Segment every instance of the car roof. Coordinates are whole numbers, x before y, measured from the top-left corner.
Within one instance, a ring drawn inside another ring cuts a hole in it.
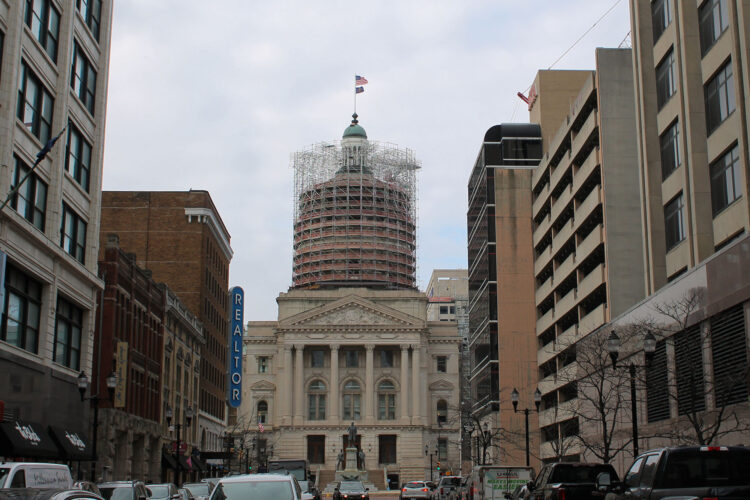
[[[141,481],[135,480],[129,481],[113,481],[101,483],[97,483],[99,487],[115,487],[130,486],[138,484],[141,484]]]
[[[250,474],[231,476],[223,478],[218,483],[239,483],[259,481],[291,481],[294,476],[287,475],[268,473],[261,473],[257,474]]]

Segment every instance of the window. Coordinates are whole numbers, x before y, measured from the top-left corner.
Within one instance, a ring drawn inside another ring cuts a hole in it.
[[[442,373],[446,373],[447,371],[447,357],[445,356],[438,356],[437,359],[437,371]]]
[[[310,351],[311,361],[311,367],[316,368],[322,368],[324,365],[324,359],[325,355],[323,350],[314,349]]]
[[[80,186],[87,192],[89,191],[89,180],[90,176],[92,147],[79,130],[69,120],[68,125],[69,134],[68,138],[65,168]]]
[[[743,305],[739,304],[716,315],[710,319],[711,343],[711,351],[713,363],[713,373],[716,408],[721,408],[727,405],[748,401],[747,365],[748,361],[748,352]]]
[[[449,307],[447,306],[440,306],[439,309],[439,313],[442,314],[448,314],[449,310]]]
[[[653,38],[654,44],[659,39],[661,35],[672,22],[671,0],[654,0],[651,4],[652,14]]]
[[[668,251],[685,239],[684,219],[683,210],[683,196],[680,194],[666,205],[664,210],[665,214],[665,228],[666,246]]]
[[[12,180],[12,189],[16,187],[25,178],[18,190],[12,198],[11,205],[19,214],[29,221],[40,230],[44,231],[45,227],[47,192],[47,186],[36,174],[32,174],[26,177],[29,173],[30,169],[21,159],[14,155],[14,170]]]
[[[266,356],[260,356],[257,358],[258,368],[258,373],[268,373],[269,365],[269,358]]]
[[[381,350],[380,353],[380,363],[381,367],[394,367],[394,352],[391,350]]]
[[[397,435],[378,435],[378,449],[379,453],[378,462],[380,464],[393,464],[397,463]]]
[[[99,34],[101,18],[101,10],[102,4],[101,0],[76,0],[76,8],[81,14],[87,25],[91,31],[95,39],[99,40]]]
[[[668,53],[656,67],[657,102],[658,109],[661,109],[676,92],[676,65],[673,50],[670,50]]]
[[[346,367],[350,368],[353,367],[355,368],[359,366],[359,355],[358,351],[347,350],[345,353],[345,357]]]
[[[351,380],[345,384],[342,398],[343,416],[344,420],[359,420],[361,416],[361,401],[360,386],[358,382]]]
[[[715,216],[737,199],[741,197],[742,189],[742,179],[741,168],[739,162],[739,149],[737,144],[733,148],[716,161],[710,165],[711,185],[712,207],[714,216]]]
[[[54,102],[51,95],[28,67],[26,63],[22,60],[19,82],[17,108],[17,117],[23,121],[24,126],[44,144],[50,139]]]
[[[267,423],[268,411],[268,403],[265,401],[259,401],[257,405],[257,423]]]
[[[455,314],[455,306],[450,306],[449,309],[449,313],[451,314]]]
[[[96,71],[76,40],[74,43],[73,56],[72,58],[71,87],[76,95],[83,103],[87,110],[93,115],[95,103]]]
[[[4,34],[1,30],[0,33],[0,67],[2,67],[3,52],[4,44]]]
[[[394,384],[390,381],[384,381],[379,384],[378,389],[378,420],[393,420],[396,418],[395,413],[395,397],[396,397]]]
[[[437,460],[447,460],[448,456],[447,447],[447,438],[439,438],[437,441]]]
[[[310,464],[323,464],[325,461],[325,435],[307,435],[307,459]]]
[[[319,380],[315,380],[310,383],[308,387],[308,420],[324,420],[326,417],[326,387],[325,383]]]
[[[679,122],[675,121],[660,137],[662,178],[664,180],[675,170],[681,165],[680,149],[679,144]]]
[[[657,342],[655,352],[652,361],[646,368],[646,399],[647,421],[650,423],[670,418],[670,400],[668,390],[668,381],[666,343],[663,339],[662,341]]]
[[[703,344],[699,325],[695,324],[678,333],[673,336],[675,355],[675,374],[678,410],[678,415],[693,414],[705,410],[704,369],[702,357]]]
[[[709,135],[734,111],[736,107],[731,59],[707,82],[704,89],[707,129]]]
[[[38,343],[42,289],[42,285],[10,264],[7,264],[5,282],[5,294],[2,312],[2,322],[0,332],[0,340],[34,353],[38,352]]]
[[[78,260],[79,262],[84,263],[85,259],[86,229],[88,224],[84,221],[63,202],[63,209],[61,229],[61,245],[64,250]]]
[[[54,349],[53,358],[55,362],[76,370],[80,369],[81,337],[83,310],[62,297],[58,297],[57,302]]]
[[[437,413],[437,420],[438,424],[447,423],[447,402],[444,400],[439,400],[436,405]]]
[[[626,488],[634,488],[638,487],[639,483],[640,475],[640,469],[646,457],[641,457],[633,464],[627,472],[624,481]]]
[[[700,8],[699,12],[700,36],[700,40],[702,55],[705,55],[728,27],[729,19],[727,0],[707,0]]]
[[[52,4],[51,0],[26,0],[25,17],[25,22],[35,37],[43,47],[45,51],[52,60],[56,62],[58,41],[59,37],[59,28],[60,14]]]

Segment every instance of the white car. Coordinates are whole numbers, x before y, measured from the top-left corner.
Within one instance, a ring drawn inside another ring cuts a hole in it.
[[[68,465],[51,463],[8,462],[6,463],[0,463],[0,488],[57,488],[68,489],[72,487],[73,481]]]
[[[302,493],[300,485],[294,476],[277,474],[249,474],[226,477],[220,480],[212,492],[209,500],[302,500]]]

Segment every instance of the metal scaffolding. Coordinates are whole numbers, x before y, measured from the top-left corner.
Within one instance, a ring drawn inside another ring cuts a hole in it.
[[[417,196],[416,171],[421,167],[411,150],[392,144],[364,140],[316,144],[291,155],[294,171],[294,254],[293,287],[308,287],[318,285],[382,286],[396,288],[416,288],[416,216]]]

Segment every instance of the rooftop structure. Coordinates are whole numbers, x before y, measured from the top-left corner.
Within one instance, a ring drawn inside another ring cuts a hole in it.
[[[416,171],[420,166],[411,150],[391,144],[368,141],[365,130],[358,124],[356,112],[340,143],[320,143],[293,154],[292,163],[295,173],[295,203],[293,288],[327,285],[332,286],[371,286],[391,288],[416,288]]]

